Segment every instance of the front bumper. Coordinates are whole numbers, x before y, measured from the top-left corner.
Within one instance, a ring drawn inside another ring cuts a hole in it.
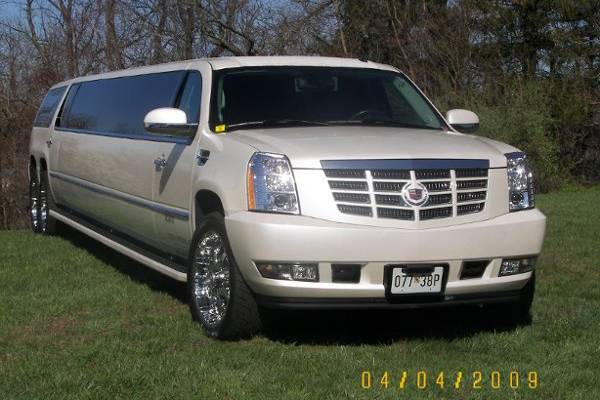
[[[461,295],[445,296],[441,301],[421,301],[399,302],[390,302],[384,298],[297,298],[275,297],[259,295],[256,297],[258,304],[266,308],[279,309],[300,309],[305,310],[338,309],[411,309],[455,306],[478,305],[509,303],[517,302],[528,295],[525,289],[518,290]]]
[[[443,299],[436,304],[466,301],[478,303],[492,299],[511,301],[518,299],[521,290],[532,276],[531,272],[503,277],[497,277],[502,258],[538,255],[541,250],[544,237],[546,218],[538,209],[505,214],[489,220],[440,228],[413,230],[377,227],[339,223],[309,217],[247,212],[237,212],[226,217],[226,227],[234,255],[244,279],[262,303],[277,304],[293,308],[316,308],[317,303],[331,309],[344,303],[348,307],[384,308],[388,303],[385,296],[384,279],[384,266],[388,264],[444,263],[450,266]],[[254,262],[311,262],[319,264],[319,282],[286,281],[262,278]],[[337,283],[332,281],[331,263],[345,263],[362,264],[359,283]],[[460,279],[463,262],[468,260],[490,260],[481,278]]]

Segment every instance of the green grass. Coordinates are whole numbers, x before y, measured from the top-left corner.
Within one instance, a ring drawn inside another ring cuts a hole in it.
[[[344,399],[452,398],[463,399],[593,399],[600,393],[600,187],[538,196],[538,204],[548,217],[547,239],[538,267],[538,283],[531,324],[515,327],[497,326],[487,311],[470,309],[385,313],[286,313],[262,335],[245,342],[220,342],[208,339],[190,319],[182,286],[73,231],[61,237],[44,237],[25,232],[0,232],[0,399],[63,399],[108,398],[141,399],[170,398],[203,399]],[[413,380],[420,369],[428,372],[427,389],[419,390]],[[366,390],[360,387],[361,370],[373,373],[373,388]],[[517,390],[508,388],[508,372],[516,369],[522,376]],[[540,384],[536,390],[527,388],[526,371],[537,371]],[[472,389],[472,371],[483,372],[482,390]],[[493,390],[489,378],[492,371],[501,372],[501,389]],[[442,391],[433,380],[440,370],[446,373],[446,385]],[[391,373],[390,387],[384,390],[378,381],[385,370]],[[456,390],[451,386],[458,370],[464,373],[463,387]],[[406,390],[398,390],[398,377],[406,370],[409,374]]]

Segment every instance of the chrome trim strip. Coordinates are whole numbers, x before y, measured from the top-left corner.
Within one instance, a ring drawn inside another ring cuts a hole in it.
[[[50,215],[72,227],[86,235],[91,237],[106,245],[114,250],[119,252],[155,270],[181,282],[187,282],[187,274],[177,270],[135,250],[88,227],[62,214],[55,210],[50,210]]]
[[[138,197],[133,195],[120,192],[113,189],[110,189],[83,179],[56,172],[51,172],[50,175],[52,178],[56,178],[63,181],[77,185],[91,191],[116,198],[138,206],[146,208],[160,213],[166,215],[185,220],[189,220],[189,212],[186,210],[166,205]]]
[[[323,169],[361,169],[366,170],[389,169],[409,170],[430,169],[447,169],[480,168],[489,169],[489,160],[483,159],[385,159],[381,160],[377,159],[372,160],[366,159],[360,160],[321,160],[320,162]]]
[[[182,124],[156,123],[145,124],[145,129],[150,132],[154,134],[165,135],[176,138],[179,137],[189,137],[195,134],[197,130],[199,125],[198,123]]]
[[[168,135],[136,134],[101,132],[79,129],[60,127],[55,127],[54,131],[59,132],[65,132],[110,137],[137,140],[183,144],[188,145],[192,143],[195,135],[188,137],[180,137]]]

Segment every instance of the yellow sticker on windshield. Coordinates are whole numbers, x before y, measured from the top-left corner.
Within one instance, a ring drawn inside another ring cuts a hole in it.
[[[215,131],[216,133],[220,133],[225,132],[226,126],[225,124],[215,125]]]

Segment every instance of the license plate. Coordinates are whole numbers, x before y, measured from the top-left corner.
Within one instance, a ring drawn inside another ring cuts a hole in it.
[[[408,267],[394,267],[391,274],[390,291],[391,294],[420,294],[441,293],[444,270],[443,266],[436,266],[432,269],[425,270],[419,269],[415,269]]]

